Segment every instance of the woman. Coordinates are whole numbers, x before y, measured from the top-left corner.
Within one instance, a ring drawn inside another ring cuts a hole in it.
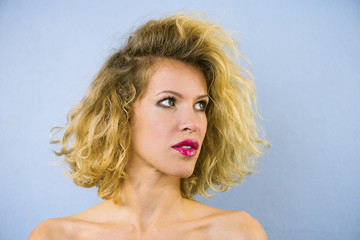
[[[220,239],[268,239],[259,222],[243,211],[233,211],[217,209],[192,200],[198,193],[208,197],[206,190],[226,191],[231,186],[242,181],[245,176],[253,172],[253,162],[261,154],[260,147],[267,144],[258,138],[253,108],[255,88],[250,74],[234,63],[239,56],[234,41],[224,29],[217,25],[198,19],[193,16],[175,15],[158,20],[149,21],[132,34],[124,47],[109,58],[91,84],[89,91],[80,103],[72,109],[62,139],[51,143],[61,144],[62,148],[56,155],[65,155],[65,161],[71,170],[68,174],[76,184],[85,187],[98,186],[98,196],[106,200],[94,207],[73,216],[47,220],[34,229],[29,239]]]

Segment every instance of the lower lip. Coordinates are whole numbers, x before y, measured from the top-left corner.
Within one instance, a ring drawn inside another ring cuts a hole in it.
[[[179,147],[173,147],[173,149],[177,151],[181,154],[188,157],[192,157],[196,155],[197,150],[193,148],[188,149]]]

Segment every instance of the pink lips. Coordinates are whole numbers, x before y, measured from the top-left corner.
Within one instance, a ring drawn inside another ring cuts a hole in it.
[[[186,156],[189,157],[195,156],[199,145],[198,141],[193,139],[187,139],[185,140],[180,142],[173,146],[172,147],[173,149]]]

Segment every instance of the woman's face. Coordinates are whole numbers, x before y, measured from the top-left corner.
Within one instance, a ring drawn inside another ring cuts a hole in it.
[[[205,113],[205,109],[209,99],[207,93],[206,81],[202,72],[197,68],[175,60],[165,59],[156,61],[154,73],[151,78],[144,96],[134,104],[134,116],[132,121],[133,135],[133,143],[130,158],[130,163],[136,170],[140,167],[145,167],[153,169],[167,175],[175,176],[181,178],[189,177],[193,172],[207,128],[207,119]]]

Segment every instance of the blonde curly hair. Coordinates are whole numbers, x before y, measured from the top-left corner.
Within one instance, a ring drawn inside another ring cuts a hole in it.
[[[150,20],[132,34],[125,45],[108,59],[92,82],[86,96],[69,112],[67,124],[63,127],[56,127],[51,130],[61,129],[65,132],[61,139],[50,142],[61,145],[60,151],[55,152],[58,156],[65,155],[64,162],[71,168],[65,173],[73,179],[74,183],[83,187],[98,186],[98,196],[105,199],[116,199],[121,192],[123,181],[127,178],[126,169],[130,146],[132,141],[131,128],[133,105],[146,91],[147,84],[153,72],[153,67],[158,58],[173,59],[199,67],[206,78],[210,102],[206,110],[208,126],[202,148],[193,173],[190,177],[181,179],[181,192],[184,198],[192,198],[198,194],[208,197],[213,196],[206,193],[209,188],[218,191],[225,191],[235,184],[239,183],[248,175],[254,172],[254,165],[262,153],[261,148],[268,143],[259,139],[259,128],[255,118],[257,114],[255,94],[256,90],[250,73],[239,65],[238,60],[241,56],[237,50],[236,43],[229,33],[218,25],[193,15],[177,14],[157,20]]]

